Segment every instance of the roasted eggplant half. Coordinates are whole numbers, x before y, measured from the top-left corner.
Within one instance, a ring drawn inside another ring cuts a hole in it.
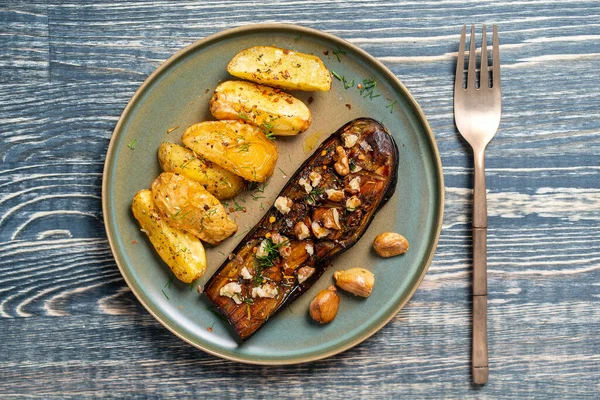
[[[227,319],[242,339],[247,339],[283,306],[290,303],[307,290],[323,273],[331,258],[347,250],[355,244],[365,232],[375,214],[394,193],[397,179],[398,150],[393,138],[381,124],[370,118],[361,118],[350,121],[334,133],[306,160],[282,190],[270,209],[234,250],[205,286],[206,295]]]

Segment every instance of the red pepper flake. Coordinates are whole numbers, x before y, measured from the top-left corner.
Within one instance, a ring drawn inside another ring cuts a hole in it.
[[[329,56],[329,51],[327,50],[325,50],[324,49],[323,54],[327,56],[328,54]]]
[[[132,243],[133,245],[134,243],[134,245],[138,243],[137,240],[133,240]]]
[[[307,99],[307,103],[310,105],[314,100],[312,96],[311,96]]]
[[[214,331],[213,330],[212,327],[207,327],[207,331],[210,332]]]
[[[357,86],[357,87],[359,90],[363,89],[363,84],[361,83],[360,82]]]
[[[351,110],[352,106],[351,108],[351,104],[347,104],[349,103],[345,104],[345,106],[349,109],[347,110]]]
[[[293,102],[294,101],[290,98],[287,98],[285,99],[287,103],[292,104]]]
[[[206,90],[205,88],[205,93],[209,93],[210,91],[211,90],[207,88]]]
[[[183,308],[182,305],[179,305],[179,309],[182,309]]]
[[[273,102],[278,102],[279,100],[279,98],[277,97],[273,99]]]
[[[284,52],[282,53],[286,55],[290,53],[290,50],[285,49],[282,51]]]
[[[229,207],[229,211],[230,213],[234,212],[234,208],[233,207]]]

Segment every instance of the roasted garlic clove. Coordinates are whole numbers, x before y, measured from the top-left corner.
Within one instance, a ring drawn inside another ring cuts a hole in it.
[[[337,295],[335,286],[332,285],[319,293],[312,301],[309,307],[309,312],[312,318],[321,324],[325,324],[331,322],[336,316],[338,311],[340,300],[339,296]]]
[[[374,283],[374,275],[368,270],[361,268],[352,268],[344,271],[341,270],[334,273],[334,278],[336,281],[336,285],[342,289],[355,295],[363,297],[368,297],[371,293]]]
[[[401,235],[397,233],[391,232],[386,232],[378,235],[375,239],[373,243],[373,248],[378,255],[382,257],[390,257],[402,254],[406,252],[409,248],[409,244],[406,238]]]

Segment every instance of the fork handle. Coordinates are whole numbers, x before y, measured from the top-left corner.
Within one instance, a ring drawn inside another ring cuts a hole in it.
[[[488,357],[487,334],[487,211],[484,156],[484,151],[480,150],[474,154],[474,179],[472,232],[473,236],[473,319],[472,366],[473,380],[475,384],[485,384],[488,380]]]

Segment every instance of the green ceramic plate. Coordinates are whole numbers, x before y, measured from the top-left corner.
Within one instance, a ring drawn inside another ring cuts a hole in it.
[[[319,359],[341,352],[363,341],[384,326],[409,300],[424,276],[434,253],[441,227],[443,211],[443,178],[440,160],[434,137],[419,106],[399,80],[377,60],[359,48],[337,37],[304,27],[268,24],[242,27],[215,34],[178,52],[157,69],[137,91],[125,109],[116,127],[108,150],[103,179],[103,208],[108,237],[117,263],[125,280],[139,300],[158,321],[182,339],[207,352],[228,359],[257,364],[290,364]],[[378,214],[365,235],[353,248],[334,260],[333,265],[309,291],[275,316],[258,332],[243,344],[239,342],[227,323],[219,319],[210,308],[208,301],[192,287],[171,279],[171,271],[158,257],[130,212],[131,199],[138,190],[147,188],[160,172],[156,154],[159,144],[164,141],[179,142],[184,129],[195,122],[213,119],[208,110],[209,99],[218,82],[231,78],[226,71],[226,65],[238,51],[256,45],[274,45],[320,56],[327,67],[355,84],[346,90],[342,82],[334,78],[332,91],[293,94],[310,104],[313,120],[311,127],[300,136],[276,139],[280,154],[277,169],[263,193],[247,193],[237,196],[235,201],[247,211],[232,214],[240,227],[239,234],[215,248],[207,249],[208,269],[199,284],[204,284],[250,227],[258,221],[292,173],[322,140],[350,120],[357,117],[372,117],[382,122],[394,136],[400,149],[399,178],[396,193]],[[307,309],[314,295],[332,283],[332,274],[337,268],[364,267],[375,273],[376,283],[372,295],[366,300],[343,294],[337,318],[325,327],[311,322]],[[406,236],[412,246],[405,255],[388,259],[377,258],[370,248],[375,235],[385,231],[397,231]],[[372,98],[364,97],[355,86],[367,78],[378,82]],[[339,61],[333,50],[343,50]]]

